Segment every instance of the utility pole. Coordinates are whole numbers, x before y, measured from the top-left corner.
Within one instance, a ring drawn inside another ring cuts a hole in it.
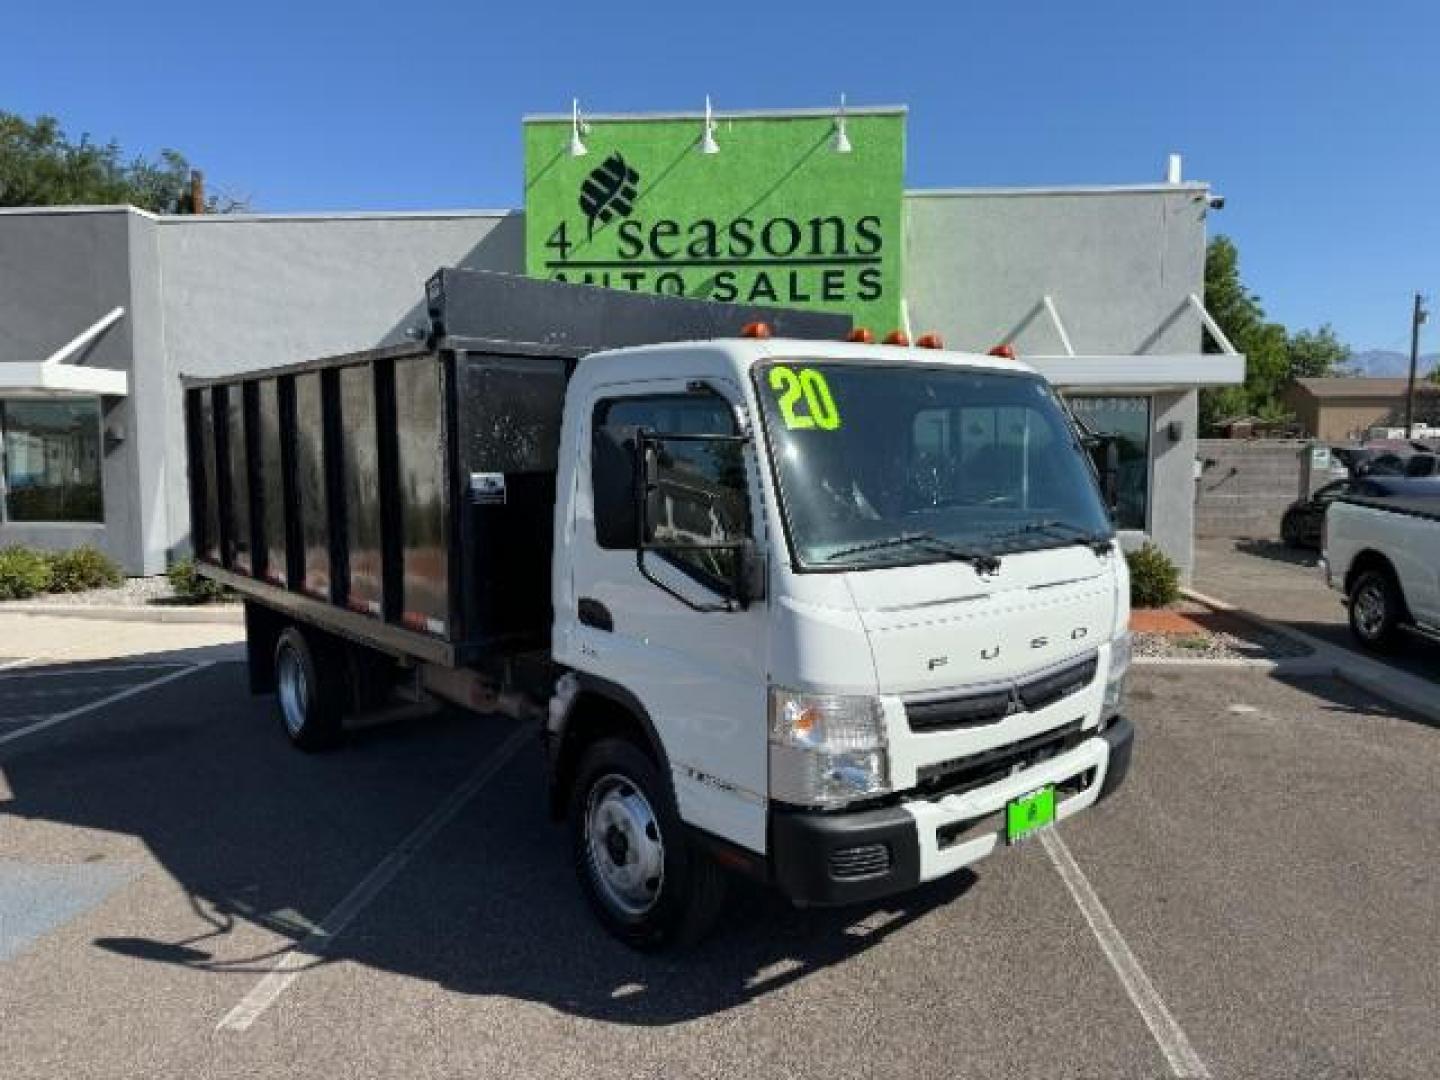
[[[1409,374],[1407,388],[1405,412],[1405,428],[1407,440],[1413,437],[1414,400],[1419,348],[1419,327],[1427,320],[1428,314],[1424,306],[1424,299],[1418,291],[1414,296]]]

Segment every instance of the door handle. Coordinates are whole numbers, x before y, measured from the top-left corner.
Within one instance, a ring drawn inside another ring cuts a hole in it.
[[[607,607],[599,601],[592,598],[583,597],[578,600],[577,613],[579,622],[583,625],[607,632],[613,632],[614,628],[613,618]]]

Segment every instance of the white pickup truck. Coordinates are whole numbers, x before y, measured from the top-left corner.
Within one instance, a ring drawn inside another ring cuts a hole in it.
[[[1328,585],[1342,592],[1346,600],[1352,632],[1364,646],[1381,652],[1398,641],[1401,629],[1408,627],[1433,634],[1440,633],[1440,485],[1427,481],[1386,479],[1391,489],[1384,498],[1351,496],[1335,500],[1326,512],[1321,566]]]

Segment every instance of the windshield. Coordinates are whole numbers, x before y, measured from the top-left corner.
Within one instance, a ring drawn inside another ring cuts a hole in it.
[[[794,557],[803,568],[828,569],[966,559],[1067,544],[1096,542],[1113,534],[1091,470],[1062,409],[1049,386],[1037,376],[926,365],[812,363],[797,359],[759,366],[755,375]]]

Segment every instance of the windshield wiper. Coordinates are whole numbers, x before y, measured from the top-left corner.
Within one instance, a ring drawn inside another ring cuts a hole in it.
[[[969,563],[979,574],[994,573],[1000,569],[1000,559],[995,555],[968,551],[953,545],[929,533],[902,533],[897,536],[840,549],[827,555],[823,561],[833,561],[846,556],[906,546],[922,547],[944,555],[953,560]]]
[[[1065,536],[1075,543],[1083,544],[1089,547],[1097,554],[1105,554],[1112,550],[1114,537],[1080,527],[1065,521],[1051,519],[1027,523],[1014,529],[996,535],[993,539],[1000,540],[1031,534],[1048,532],[1053,535]]]

